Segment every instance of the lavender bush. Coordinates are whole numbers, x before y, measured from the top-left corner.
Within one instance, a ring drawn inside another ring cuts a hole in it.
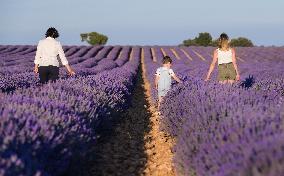
[[[216,80],[217,73],[215,70],[211,81],[207,82],[203,81],[208,70],[212,57],[213,48],[209,47],[175,47],[174,50],[180,55],[180,59],[174,57],[173,68],[176,73],[184,80],[183,84],[174,84],[172,89],[165,98],[161,106],[162,120],[162,129],[178,139],[174,148],[174,164],[179,175],[214,175],[218,176],[233,175],[265,175],[277,176],[284,173],[284,143],[282,139],[284,132],[284,106],[283,102],[284,98],[284,75],[283,71],[284,61],[283,48],[268,47],[266,48],[237,48],[238,60],[242,80],[234,85],[220,85]],[[153,62],[153,56],[150,51],[149,46],[145,49],[145,64],[147,72],[146,74],[152,85],[152,96],[153,100],[157,100],[157,94],[155,88],[153,90],[154,72],[162,63]],[[167,47],[163,51],[170,52]],[[159,50],[158,46],[153,49]]]
[[[136,76],[140,58],[137,57],[127,62],[119,67],[113,60],[101,59],[96,67],[91,68],[98,71],[94,73],[90,70],[84,71],[84,66],[79,64],[74,67],[79,71],[76,77],[70,78],[61,73],[61,79],[54,83],[50,83],[43,85],[37,84],[37,77],[31,72],[24,72],[17,74],[4,74],[1,78],[1,88],[3,92],[0,95],[0,175],[57,175],[63,172],[68,165],[71,157],[79,154],[83,155],[91,145],[95,145],[99,126],[109,123],[114,112],[120,112],[126,109]],[[73,58],[80,57],[84,57],[83,53],[87,54],[88,50],[78,49],[82,54],[78,54]],[[6,58],[5,62],[10,59]]]

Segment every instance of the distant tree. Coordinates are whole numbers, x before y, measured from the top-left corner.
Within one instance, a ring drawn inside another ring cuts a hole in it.
[[[107,43],[108,37],[102,34],[96,32],[92,32],[90,33],[84,33],[80,34],[81,38],[82,43],[83,42],[85,41],[91,45],[105,45]]]
[[[212,37],[209,33],[205,32],[201,33],[199,33],[198,37],[196,37],[193,39],[188,39],[183,41],[183,45],[186,46],[211,46],[212,41]]]
[[[210,45],[211,46],[217,47],[219,44],[219,40],[217,39],[214,40],[213,39]]]
[[[203,33],[199,33],[198,37],[196,37],[193,39],[188,39],[183,41],[183,45],[182,43],[181,46],[212,46],[216,47],[220,44],[219,43],[218,39],[214,39],[213,41],[211,34],[210,36],[210,33],[204,32]],[[237,46],[246,47],[250,47],[254,46],[251,40],[248,39],[243,37],[238,37],[240,38],[232,39],[230,43],[232,47],[239,47]]]
[[[200,46],[210,46],[210,45],[212,42],[212,35],[211,37],[210,33],[205,32],[203,33],[199,33],[199,36],[194,39],[197,45]]]
[[[250,47],[254,46],[251,40],[248,39],[243,37],[238,37],[240,38],[233,39],[231,40],[230,45],[234,47]]]
[[[184,46],[197,46],[196,42],[194,41],[196,40],[189,39],[188,40],[184,40],[183,43]]]
[[[82,33],[81,35],[80,33],[81,39],[82,42],[87,40],[88,38],[88,33]]]

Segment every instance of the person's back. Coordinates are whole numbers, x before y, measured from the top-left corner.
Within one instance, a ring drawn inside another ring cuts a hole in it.
[[[169,56],[165,56],[163,59],[163,66],[157,69],[156,73],[155,82],[155,86],[158,91],[158,96],[159,100],[158,107],[159,108],[161,102],[163,97],[165,96],[170,89],[171,87],[171,79],[174,78],[177,82],[181,82],[181,80],[177,77],[175,75],[172,69],[170,68],[171,66],[172,61],[170,57]]]
[[[55,28],[52,27],[47,30],[45,39],[39,41],[36,52],[34,63],[35,63],[34,70],[35,73],[39,73],[40,82],[42,83],[46,83],[50,80],[54,82],[56,80],[59,78],[59,67],[58,54],[62,63],[67,69],[70,75],[75,75],[75,73],[71,68],[69,65],[64,53],[63,49],[59,41],[58,41],[54,39],[59,37],[59,33],[58,32]]]
[[[158,81],[158,88],[159,92],[161,92],[165,91],[165,92],[169,90],[171,86],[171,78],[172,80],[171,76],[173,75],[173,70],[165,67],[161,67],[157,69],[157,73],[158,72],[160,73],[160,77]]]
[[[232,84],[236,81],[240,80],[240,77],[236,60],[236,54],[234,49],[230,47],[228,34],[222,33],[219,38],[219,44],[218,49],[214,50],[212,62],[211,62],[205,81],[209,81],[211,74],[212,73],[216,63],[218,63],[218,77],[219,83],[223,84],[228,83]]]
[[[41,48],[41,53],[44,57],[44,64],[45,66],[52,65],[59,66],[58,60],[57,57],[60,53],[61,55],[60,50],[59,52],[61,46],[60,43],[53,38],[49,37],[45,38],[47,39],[40,40],[39,44]],[[62,56],[61,56],[64,62],[64,65],[68,64],[67,63],[65,56],[62,53]]]
[[[219,48],[217,49],[218,61],[218,65],[223,64],[232,63],[233,61],[233,55],[232,50],[230,47],[228,50],[224,51]]]

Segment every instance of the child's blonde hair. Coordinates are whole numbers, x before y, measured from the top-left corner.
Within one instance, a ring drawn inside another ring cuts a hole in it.
[[[225,47],[227,50],[230,46],[229,42],[229,38],[227,34],[226,33],[222,33],[219,38],[218,41],[219,39],[218,47],[221,48]]]

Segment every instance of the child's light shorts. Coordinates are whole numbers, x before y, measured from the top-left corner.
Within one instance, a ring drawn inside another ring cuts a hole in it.
[[[165,96],[169,90],[170,89],[158,89],[158,97],[160,98]]]

